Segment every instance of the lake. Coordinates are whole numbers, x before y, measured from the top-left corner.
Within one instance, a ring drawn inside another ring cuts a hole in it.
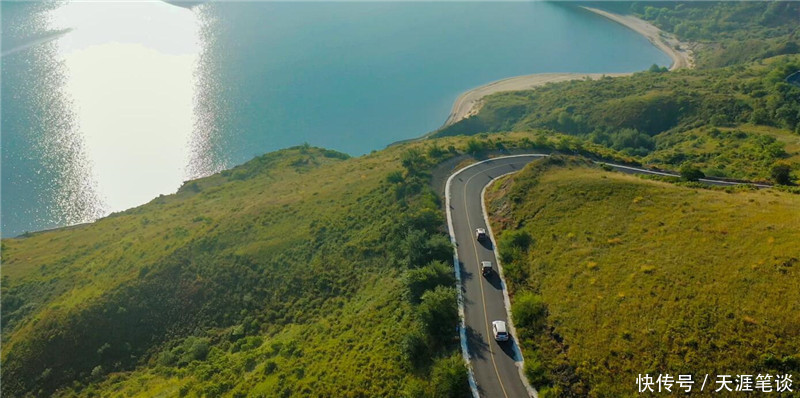
[[[670,65],[669,58],[636,33],[596,15],[563,3],[529,2],[216,2],[188,8],[157,2],[78,2],[53,4],[2,2],[2,74],[1,78],[2,186],[2,237],[83,222],[145,203],[157,195],[172,193],[186,180],[223,170],[266,152],[304,143],[359,155],[435,130],[443,123],[457,94],[479,85],[510,76],[543,72],[627,72],[647,69],[651,64]]]

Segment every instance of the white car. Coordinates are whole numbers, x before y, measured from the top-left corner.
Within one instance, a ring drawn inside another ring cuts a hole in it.
[[[477,228],[475,232],[476,234],[476,238],[478,241],[482,241],[487,239],[487,237],[486,230],[483,228]]]
[[[492,327],[493,331],[494,339],[499,342],[507,341],[509,340],[509,336],[505,322],[501,320],[497,320],[492,322]]]

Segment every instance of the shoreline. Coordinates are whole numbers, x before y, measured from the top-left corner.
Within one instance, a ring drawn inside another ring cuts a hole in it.
[[[624,26],[647,38],[652,44],[670,57],[673,63],[669,68],[670,71],[687,68],[694,68],[694,56],[687,43],[682,42],[673,35],[663,31],[654,25],[646,21],[632,15],[621,15],[598,9],[589,7],[581,6],[581,8],[599,15]]]
[[[632,75],[632,73],[538,73],[536,74],[526,75],[511,77],[495,81],[469,90],[459,95],[455,102],[449,115],[443,126],[448,126],[456,122],[471,116],[477,113],[481,106],[483,97],[499,92],[510,91],[517,91],[530,89],[550,83],[561,82],[588,78],[595,80],[606,76],[615,77]]]
[[[549,83],[568,81],[588,78],[594,80],[606,76],[613,77],[628,76],[634,73],[542,73],[510,77],[473,88],[459,95],[454,103],[450,113],[441,128],[446,127],[476,114],[482,106],[482,99],[487,96],[498,92],[528,90]],[[620,24],[647,38],[652,44],[671,58],[672,62],[669,71],[694,67],[694,57],[687,43],[680,42],[674,35],[668,34],[648,22],[631,15],[624,15],[616,14],[594,8],[581,6],[581,8]],[[434,132],[422,136],[423,139]]]

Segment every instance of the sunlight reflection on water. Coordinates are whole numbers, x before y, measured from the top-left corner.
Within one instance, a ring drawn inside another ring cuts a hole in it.
[[[543,72],[622,72],[640,70],[669,59],[638,34],[596,15],[548,2],[212,2],[191,9],[155,1],[142,2],[124,0],[63,3],[2,2],[2,119],[2,236],[95,220],[102,215],[140,205],[161,194],[174,193],[183,180],[205,176],[273,150],[307,143],[358,155],[431,131],[441,125],[458,93],[475,86],[513,75]]]
[[[97,194],[96,183],[71,98],[65,88],[67,78],[63,62],[58,55],[57,39],[64,31],[53,34],[51,9],[55,5],[43,3],[22,3],[18,4],[3,4],[3,17],[2,100],[2,228],[4,236],[12,236],[26,231],[90,221],[106,213],[104,204]]]
[[[194,72],[200,47],[198,41],[198,24],[192,10],[157,2],[88,3],[69,3],[53,12],[55,26],[75,29],[57,41],[59,52],[64,59],[67,92],[70,97],[83,140],[86,156],[97,184],[97,192],[110,211],[122,210],[145,202],[161,193],[174,192],[186,175],[185,165],[190,157],[187,148],[193,126]]]

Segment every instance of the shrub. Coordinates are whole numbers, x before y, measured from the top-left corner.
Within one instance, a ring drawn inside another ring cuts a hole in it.
[[[705,174],[698,168],[692,165],[687,163],[682,166],[680,170],[680,174],[682,178],[686,181],[697,181],[700,179],[705,177]]]
[[[390,173],[389,173],[386,178],[387,182],[394,184],[400,183],[404,181],[403,175],[401,171],[394,171]]]
[[[409,175],[416,175],[422,171],[426,166],[426,160],[424,156],[418,148],[414,148],[409,149],[401,155],[401,162],[402,166],[406,169]]]
[[[205,360],[209,352],[209,339],[204,338],[188,337],[184,343],[185,357],[186,362],[190,362],[196,360],[200,361]]]
[[[771,175],[772,179],[776,184],[785,185],[790,185],[792,181],[791,180],[791,167],[787,164],[778,163],[780,164],[774,164],[771,170]]]
[[[455,282],[452,269],[447,265],[440,261],[434,261],[424,267],[407,271],[405,277],[406,293],[406,297],[411,303],[416,304],[420,302],[421,298],[426,291],[432,290],[439,286],[453,286]]]
[[[508,263],[515,260],[520,254],[528,249],[533,242],[532,236],[524,230],[505,231],[500,237],[498,244],[501,257],[501,261]]]
[[[457,297],[455,288],[451,287],[438,286],[433,290],[425,292],[422,296],[418,311],[419,318],[422,322],[424,329],[431,339],[434,344],[441,345],[449,340],[453,335],[458,322]]]
[[[535,386],[544,386],[550,384],[550,381],[547,375],[547,370],[539,359],[540,358],[527,358],[524,365],[524,371],[530,383]]]
[[[523,230],[517,230],[504,234],[504,238],[506,238],[508,243],[513,247],[523,250],[527,250],[533,241],[532,237],[527,231]]]
[[[447,152],[436,144],[434,143],[433,145],[428,148],[427,153],[430,158],[434,158],[435,159],[440,157],[447,153]]]
[[[405,361],[413,367],[420,368],[426,365],[431,358],[425,337],[420,331],[415,330],[405,336],[401,344],[401,350]]]
[[[474,138],[468,140],[466,146],[466,152],[473,156],[477,156],[484,152],[487,148],[487,143],[484,141],[480,141]]]
[[[527,332],[534,332],[539,330],[545,326],[547,314],[547,307],[541,297],[528,291],[526,291],[517,295],[512,305],[512,313],[513,319],[516,325],[522,328],[528,329]]]
[[[449,398],[457,398],[469,396],[469,385],[466,367],[462,359],[459,356],[455,355],[450,357],[438,360],[435,364],[432,370],[431,381],[433,387],[434,397]]]
[[[437,234],[432,236],[423,230],[412,229],[407,234],[400,247],[404,254],[406,259],[406,266],[411,267],[417,267],[435,260],[442,261],[447,261],[452,258],[453,252],[452,245],[448,237]]]

